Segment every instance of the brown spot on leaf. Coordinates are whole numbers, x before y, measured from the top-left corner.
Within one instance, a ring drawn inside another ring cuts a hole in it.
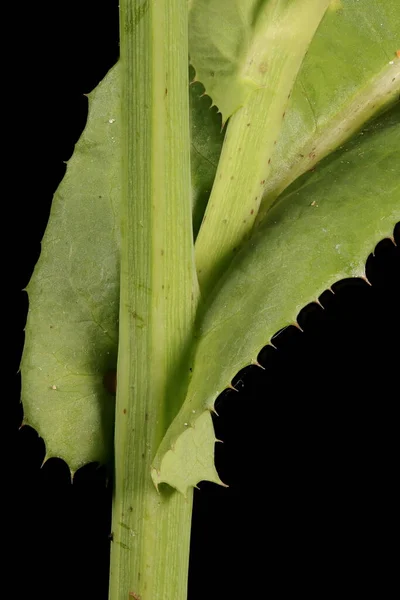
[[[260,63],[259,68],[259,72],[263,74],[267,72],[268,66],[266,62],[264,61]]]

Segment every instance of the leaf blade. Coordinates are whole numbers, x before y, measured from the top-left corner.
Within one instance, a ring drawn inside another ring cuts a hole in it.
[[[103,385],[103,375],[116,364],[119,281],[119,229],[118,224],[119,202],[119,76],[115,67],[89,96],[89,115],[86,127],[68,164],[66,174],[54,196],[49,222],[42,243],[42,252],[27,289],[30,304],[26,327],[26,339],[21,363],[24,422],[35,428],[46,443],[46,457],[55,456],[65,459],[73,472],[88,462],[108,463],[113,440],[114,400]]]
[[[400,110],[399,106],[348,144],[347,148],[326,159],[318,172],[307,174],[292,186],[282,200],[270,212],[263,228],[237,257],[218,287],[198,328],[199,341],[193,365],[193,373],[184,405],[161,444],[153,463],[152,480],[158,484],[162,481],[186,493],[186,487],[198,478],[193,472],[184,484],[173,475],[180,470],[179,462],[191,449],[180,444],[180,455],[171,453],[170,446],[176,447],[187,422],[196,429],[196,419],[202,416],[211,420],[210,412],[218,395],[227,388],[236,373],[256,361],[258,353],[278,330],[294,322],[300,309],[317,297],[340,278],[364,276],[366,258],[380,240],[391,235],[396,221],[400,220],[400,159],[397,152],[400,142]],[[215,440],[210,433],[205,457],[210,457]]]
[[[307,170],[313,168],[319,161],[345,142],[369,120],[398,100],[400,89],[400,61],[396,53],[400,42],[398,34],[400,27],[400,6],[388,0],[366,0],[361,4],[352,0],[343,0],[331,4],[323,19],[309,48],[293,90],[279,138],[271,162],[271,171],[266,181],[261,203],[255,226],[259,226],[271,206],[288,185]]]

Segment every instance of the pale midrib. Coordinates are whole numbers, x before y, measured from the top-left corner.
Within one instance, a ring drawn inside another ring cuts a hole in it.
[[[230,119],[213,187],[202,224],[196,240],[196,264],[202,296],[206,298],[241,246],[251,233],[264,191],[264,186],[270,171],[270,161],[282,124],[289,95],[308,46],[329,4],[320,0],[312,0],[307,3],[301,2],[288,6],[279,2],[272,4],[271,21],[265,20],[263,32],[259,31],[253,59],[247,74],[254,80],[256,76],[267,65],[266,75],[261,78],[262,88],[252,93],[245,106],[238,110]]]
[[[296,156],[300,157],[298,161],[293,163],[266,182],[266,188],[255,224],[255,229],[259,226],[276,199],[292,182],[308,170],[313,168],[319,161],[343,144],[367,122],[384,108],[394,102],[396,98],[400,93],[400,62],[397,58],[392,64],[385,65],[384,69],[371,81],[366,84],[344,107],[342,111],[331,120],[318,128],[317,136],[308,139],[306,144],[300,149]]]

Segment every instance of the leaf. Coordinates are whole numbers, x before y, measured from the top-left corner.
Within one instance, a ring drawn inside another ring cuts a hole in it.
[[[205,85],[206,90],[222,113],[224,123],[239,107],[244,105],[251,92],[257,89],[257,82],[250,78],[246,71],[246,65],[250,60],[251,44],[257,23],[259,0],[239,0],[242,6],[238,7],[238,0],[222,0],[218,2],[207,0],[193,0],[190,4],[189,23],[190,56],[192,63],[195,67],[197,79]],[[261,10],[267,5],[268,0],[263,0],[261,4]]]
[[[206,91],[221,111],[223,124],[235,112],[246,104],[251,94],[257,90],[266,86],[270,76],[270,56],[276,49],[275,41],[285,37],[289,41],[294,31],[298,35],[303,29],[307,30],[308,22],[314,17],[306,14],[311,7],[313,12],[327,9],[328,1],[318,0],[312,5],[309,0],[296,0],[296,3],[286,0],[191,0],[189,15],[189,49],[191,62],[196,70],[196,78],[204,84]]]
[[[29,310],[26,328],[26,339],[21,366],[24,422],[35,428],[46,443],[46,457],[62,457],[74,472],[87,462],[97,461],[104,463],[109,459],[113,441],[114,399],[103,386],[103,376],[116,365],[118,336],[117,328],[119,304],[119,131],[120,124],[118,71],[115,67],[89,96],[89,115],[86,127],[67,166],[66,174],[54,196],[50,218],[42,243],[42,251],[27,289],[29,296]]]
[[[116,369],[118,344],[119,284],[120,123],[119,114],[120,80],[120,63],[117,63],[89,96],[89,111],[87,124],[68,164],[66,174],[54,196],[49,222],[42,243],[42,252],[27,289],[29,296],[29,310],[25,334],[26,340],[21,364],[24,423],[34,427],[46,443],[46,459],[53,456],[62,457],[68,464],[73,472],[88,462],[107,463],[111,459],[113,443],[115,398],[104,386],[102,378]],[[192,189],[194,208],[194,228],[199,225],[213,180],[223,137],[219,114],[209,108],[210,100],[200,92],[200,83],[190,87],[192,154]]]
[[[190,111],[191,146],[191,169],[193,212],[193,229],[195,239],[199,230],[213,184],[224,137],[222,130],[221,117],[215,107],[211,107],[211,100],[204,92],[204,87],[199,82],[193,82],[189,89]],[[191,68],[190,73],[192,81],[195,73]]]
[[[358,2],[351,0],[341,0],[331,3],[310,46],[297,79],[286,111],[286,115],[271,163],[271,171],[266,181],[262,200],[256,223],[260,223],[273,202],[290,183],[347,140],[368,120],[390,104],[398,100],[400,92],[400,60],[396,53],[400,45],[400,4],[389,0],[365,0]]]
[[[277,331],[294,322],[301,308],[317,299],[323,291],[342,278],[365,276],[365,260],[381,239],[392,235],[394,225],[400,218],[400,155],[400,105],[359,134],[344,148],[326,158],[315,172],[307,173],[288,189],[281,201],[270,211],[263,227],[237,256],[216,289],[198,326],[198,344],[192,366],[193,371],[185,401],[163,440],[153,463],[152,477],[156,485],[164,481],[186,495],[188,488],[202,479],[205,473],[213,473],[213,451],[215,440],[210,413],[219,394],[228,387],[235,374],[246,366],[256,363],[258,354]],[[209,423],[208,440],[203,435],[206,419]],[[189,472],[188,465],[194,466]]]

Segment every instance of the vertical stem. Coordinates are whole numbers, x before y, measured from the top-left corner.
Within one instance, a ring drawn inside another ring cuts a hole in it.
[[[189,152],[187,13],[187,0],[121,0],[120,15],[122,78],[122,193],[120,325],[115,439],[115,487],[114,491],[110,583],[110,600],[184,600],[186,595],[192,499],[191,493],[187,498],[169,488],[156,492],[150,476],[150,464],[162,437],[182,402],[189,370],[186,360],[192,337],[192,328],[198,296],[198,287],[195,273],[192,229]]]

